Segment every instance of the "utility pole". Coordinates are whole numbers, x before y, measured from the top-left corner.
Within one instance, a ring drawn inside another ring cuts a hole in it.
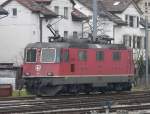
[[[146,66],[146,87],[148,87],[149,83],[149,78],[148,74],[149,76],[149,70],[148,72],[149,67],[148,69],[149,65],[148,67],[149,63],[149,59],[148,50],[148,16],[145,16],[145,52]]]
[[[92,33],[93,39],[92,38],[93,42],[95,42],[97,37],[97,0],[93,0],[93,35]]]

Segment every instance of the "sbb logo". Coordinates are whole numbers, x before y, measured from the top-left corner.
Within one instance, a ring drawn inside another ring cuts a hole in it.
[[[36,71],[40,71],[41,69],[41,65],[36,65],[35,68]]]

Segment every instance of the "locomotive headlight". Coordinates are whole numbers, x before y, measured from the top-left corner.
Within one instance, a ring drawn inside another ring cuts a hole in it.
[[[25,76],[30,76],[30,73],[28,72],[23,74],[25,74]]]
[[[47,75],[49,76],[53,76],[53,73],[52,72],[48,72]]]

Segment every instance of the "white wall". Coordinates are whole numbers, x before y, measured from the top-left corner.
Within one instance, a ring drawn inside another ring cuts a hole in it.
[[[135,27],[123,26],[119,27],[121,26],[117,27],[119,26],[115,27],[115,43],[122,43],[123,41],[123,35],[127,34],[133,36],[134,35],[139,36],[143,36],[144,38],[145,35],[144,30],[140,28],[140,25],[137,29],[136,27],[134,28]],[[137,16],[140,17],[141,16],[134,6],[133,5],[132,3],[122,14],[117,14],[117,16],[118,16],[124,20],[125,22],[125,15]]]
[[[69,17],[68,19],[63,19],[58,22],[58,23],[53,25],[53,27],[54,29],[59,31],[59,34],[63,37],[64,35],[64,31],[68,31],[68,36],[71,38],[73,35],[73,31],[76,31],[78,33],[79,37],[81,37],[82,27],[82,22],[76,21],[72,21],[72,18],[71,13],[73,10],[73,4],[69,1],[71,0],[53,0],[49,6],[46,7],[48,8],[53,11],[54,11],[54,6],[59,6],[59,15],[64,15],[64,7],[68,7],[68,11]],[[44,22],[43,29],[43,41],[46,42],[48,41],[48,36],[53,36],[49,30],[45,27],[48,23],[52,24],[58,21],[61,18],[58,18],[50,20],[48,22]]]
[[[0,21],[0,35],[1,39],[0,50],[1,50],[0,57],[0,63],[7,62],[5,63],[11,62],[9,63],[14,63],[17,65],[18,65],[22,64],[23,60],[24,52],[24,47],[29,43],[35,42],[39,42],[40,40],[39,22],[39,18],[38,14],[33,13],[27,8],[23,6],[14,0],[15,1],[12,1],[7,5],[3,8],[5,9],[9,12],[9,16],[1,20]],[[53,11],[54,11],[54,6],[59,6],[60,10],[60,15],[63,15],[64,13],[64,7],[68,7],[69,9],[69,18],[67,19],[63,19],[60,21],[55,25],[54,24],[54,29],[58,30],[61,36],[63,37],[64,35],[64,31],[68,31],[69,36],[72,37],[74,31],[79,32],[77,33],[81,36],[82,25],[81,22],[78,22],[72,21],[71,12],[72,12],[73,4],[69,1],[71,0],[55,0],[48,6],[47,7]],[[52,36],[51,32],[50,32],[46,26],[49,23],[54,23],[59,20],[58,18],[56,19],[51,19],[47,21],[45,20],[43,20],[43,42],[48,42],[48,36]],[[16,17],[12,16],[12,8],[17,8],[17,15]]]
[[[5,7],[3,8],[5,9],[9,12],[9,16],[5,18],[0,20],[0,35],[1,39],[0,50],[1,50],[0,57],[0,62],[9,62],[17,64],[15,65],[19,65],[22,63],[23,53],[24,48],[27,44],[31,42],[35,42],[39,41],[39,28],[38,21],[39,23],[37,16],[32,13],[32,12],[15,1],[13,1],[10,3]],[[16,8],[17,6],[17,16],[15,17],[12,16],[12,8]]]

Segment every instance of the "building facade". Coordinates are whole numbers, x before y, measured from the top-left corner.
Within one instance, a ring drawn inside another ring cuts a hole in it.
[[[53,29],[54,28],[55,32],[60,34],[61,37],[64,37],[64,39],[72,38],[76,39],[77,38],[88,38],[92,31],[92,17],[93,13],[92,6],[92,0],[6,0],[2,5],[4,9],[8,11],[9,13],[8,17],[0,21],[0,34],[2,38],[0,48],[1,50],[0,63],[15,63],[17,66],[23,63],[24,48],[28,43],[35,42],[49,42],[49,38],[53,36],[53,35],[47,27],[49,23]],[[113,43],[124,44],[129,47],[134,48],[135,55],[143,54],[144,50],[144,42],[145,32],[143,28],[140,24],[140,18],[142,14],[141,10],[137,6],[134,1],[130,0],[98,0],[98,10],[98,36],[103,37],[111,38]]]
[[[104,1],[98,0],[98,15],[101,19],[99,20],[103,20],[101,22],[102,27],[101,30],[103,30],[103,33],[109,36],[109,38],[113,38],[115,44],[125,44],[126,46],[134,49],[134,59],[138,59],[140,57],[138,56],[144,55],[145,39],[145,31],[140,23],[140,19],[142,15],[142,12],[135,2],[131,0],[116,0],[118,1],[112,0],[102,0]],[[91,16],[92,14],[92,1],[90,0],[77,0],[77,7],[82,11]]]
[[[36,42],[40,42],[42,38],[42,42],[48,42],[50,37],[54,35],[48,30],[47,25],[47,24],[51,24],[54,29],[63,37],[68,38],[73,37],[75,38],[80,36],[81,35],[82,27],[82,16],[84,17],[79,11],[77,16],[76,13],[73,8],[74,4],[72,0],[51,0],[47,1],[41,0],[42,1],[32,0],[6,0],[2,5],[4,9],[8,11],[9,15],[4,20],[0,21],[0,27],[1,43],[0,48],[1,50],[0,63],[15,63],[17,66],[22,64],[23,62],[24,50],[25,46],[29,43]],[[39,22],[41,18],[42,22]]]

